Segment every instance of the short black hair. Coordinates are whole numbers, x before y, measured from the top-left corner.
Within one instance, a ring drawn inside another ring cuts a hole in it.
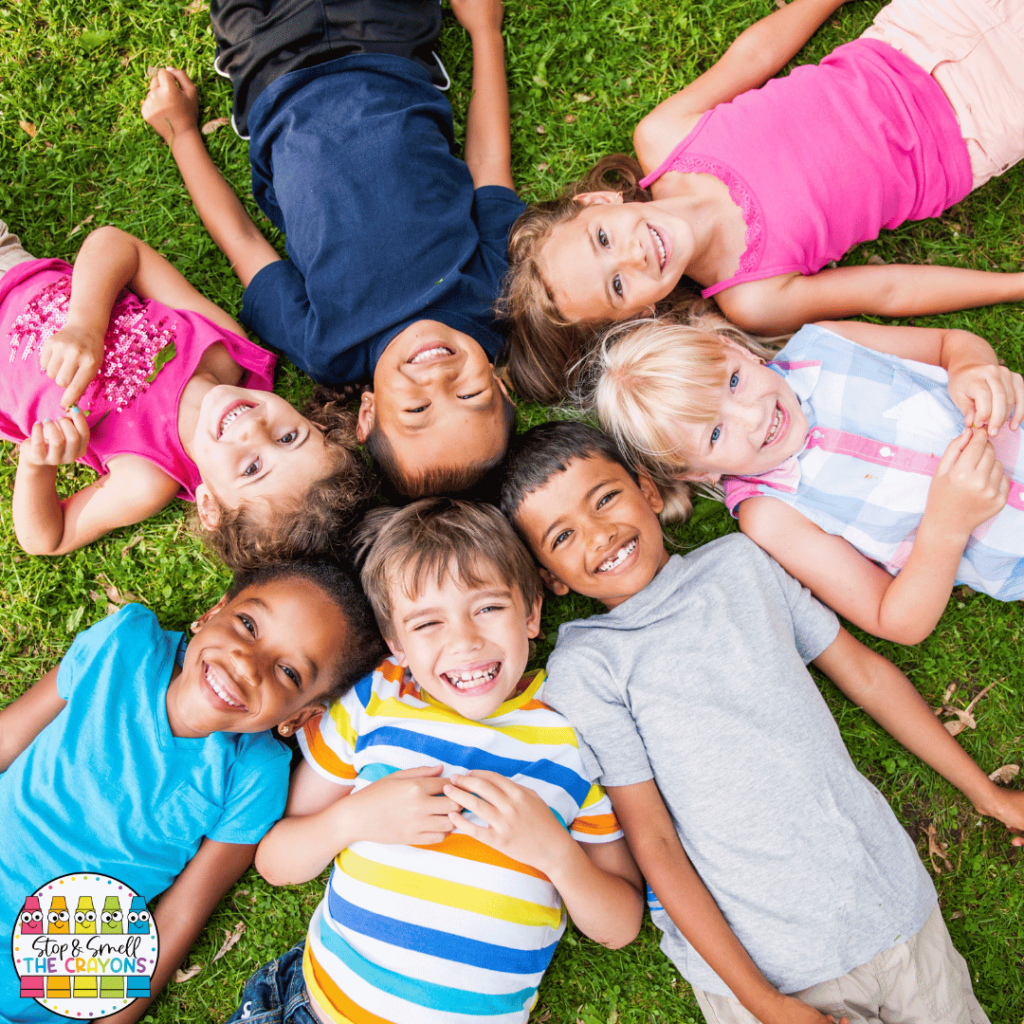
[[[231,600],[244,590],[264,586],[277,581],[298,578],[313,584],[335,605],[345,618],[348,628],[343,656],[338,659],[334,678],[326,692],[317,696],[317,702],[330,702],[344,695],[356,682],[374,669],[386,656],[387,650],[376,624],[373,612],[359,584],[357,575],[351,566],[332,561],[298,559],[265,563],[256,567],[236,572],[227,595]],[[310,617],[316,616],[316,608],[310,608]]]
[[[574,460],[599,457],[621,466],[638,482],[636,471],[625,459],[610,436],[594,427],[580,421],[555,421],[539,424],[529,429],[515,440],[506,458],[501,476],[499,500],[501,511],[515,527],[519,508],[528,495],[545,485],[552,476],[565,472]]]
[[[413,476],[404,476],[392,445],[375,421],[367,437],[364,446],[382,477],[380,488],[383,499],[390,504],[403,504],[412,500],[440,495],[454,496],[468,500],[485,500],[493,495],[495,488],[495,473],[502,464],[511,438],[515,432],[517,411],[514,403],[501,389],[502,413],[502,442],[500,451],[488,460],[472,465],[431,469]]]

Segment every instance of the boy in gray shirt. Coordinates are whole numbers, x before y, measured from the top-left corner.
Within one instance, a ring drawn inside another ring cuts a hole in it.
[[[974,996],[966,963],[953,948],[939,911],[935,891],[913,845],[879,792],[856,770],[805,663],[812,661],[882,726],[967,795],[978,809],[1017,830],[1024,826],[1024,793],[998,789],[952,738],[902,673],[840,628],[834,615],[742,534],[720,539],[685,557],[667,556],[657,515],[662,501],[650,479],[632,475],[605,434],[581,424],[548,423],[526,432],[512,451],[502,489],[502,508],[534,552],[547,585],[559,595],[573,591],[602,600],[609,613],[562,625],[543,698],[567,715],[579,732],[585,764],[608,791],[638,863],[653,891],[652,916],[663,932],[662,948],[692,985],[705,1016],[712,1022],[918,1021],[929,1024],[982,1024],[988,1020]]]

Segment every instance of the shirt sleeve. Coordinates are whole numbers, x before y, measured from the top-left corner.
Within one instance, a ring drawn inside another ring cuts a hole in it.
[[[354,765],[357,733],[353,718],[360,707],[353,690],[334,702],[325,713],[308,721],[297,735],[298,743],[306,761],[315,772],[325,779],[339,785],[352,785],[358,774]]]
[[[482,247],[486,247],[499,256],[503,263],[507,263],[507,251],[508,235],[511,227],[525,209],[525,204],[511,189],[498,185],[486,185],[475,190],[473,212]]]
[[[614,814],[610,800],[602,787],[595,783],[591,787],[579,814],[570,825],[570,834],[578,843],[604,843],[623,838],[623,833]]]
[[[632,785],[654,777],[644,744],[626,702],[625,693],[592,653],[563,628],[558,644],[548,663],[543,699],[567,718],[576,731],[579,751],[590,778],[598,780],[604,786]]]
[[[283,813],[288,789],[290,756],[286,748],[267,734],[244,735],[240,736],[239,754],[231,768],[223,814],[207,834],[210,839],[223,843],[253,844],[258,842]]]
[[[792,619],[794,639],[797,650],[805,664],[814,660],[834,642],[839,630],[839,621],[834,612],[823,605],[812,595],[809,589],[805,587],[772,558],[762,555],[767,559],[786,600]]]
[[[143,635],[159,632],[159,626],[152,612],[142,606],[131,604],[108,616],[77,635],[58,667],[57,688],[59,696],[66,701],[70,699],[75,687],[93,671],[97,660],[107,660],[111,657],[112,638],[116,631],[126,626],[133,632]]]
[[[290,260],[278,260],[268,264],[255,275],[244,291],[240,321],[257,334],[263,341],[285,353],[292,362],[305,372],[312,375],[310,368],[304,364],[305,334],[310,305],[303,276]]]

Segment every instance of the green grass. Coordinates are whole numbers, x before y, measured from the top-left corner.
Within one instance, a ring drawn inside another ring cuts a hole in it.
[[[184,0],[78,3],[71,0],[12,0],[0,9],[0,210],[33,254],[72,258],[88,228],[112,223],[149,241],[211,298],[236,313],[242,292],[227,263],[200,226],[166,148],[138,117],[150,65],[184,66],[201,86],[203,122],[230,113],[230,89],[212,70],[213,42],[206,11],[191,13]],[[654,105],[706,68],[748,22],[772,10],[771,1],[523,0],[511,3],[506,19],[516,179],[525,198],[548,198],[605,152],[629,149],[633,124]],[[0,506],[0,700],[6,703],[58,661],[76,632],[106,615],[110,588],[139,597],[158,611],[166,627],[181,628],[218,597],[227,579],[187,531],[183,504],[61,560],[24,557],[15,543],[7,499]],[[823,683],[825,693],[857,764],[886,795],[928,864],[927,828],[933,823],[953,868],[934,876],[954,940],[971,965],[978,995],[996,1024],[1024,1018],[1024,894],[1017,857],[999,825],[979,819],[964,799]],[[961,734],[962,743],[987,771],[1023,758],[1021,710],[1024,693],[1018,608],[980,596],[956,595],[933,637],[916,649],[871,642],[905,669],[933,706],[951,681],[959,685],[952,702],[961,708],[987,684],[999,682],[977,707],[978,729]],[[222,1021],[234,1010],[244,977],[302,936],[323,884],[274,891],[250,871],[222,904],[188,960],[204,967],[193,981],[172,985],[146,1018],[161,1023]],[[612,953],[569,931],[541,988],[534,1021],[597,1024],[700,1021],[690,990],[658,950],[656,932],[648,922],[638,942]],[[936,220],[907,226],[851,253],[849,260],[929,261],[991,269],[1017,269],[1024,263],[1024,167],[1019,167]],[[1024,366],[1024,327],[1018,306],[923,319],[919,322],[969,327],[990,338],[1010,366]],[[449,16],[442,36],[458,123],[468,101],[469,53],[465,35]],[[816,37],[802,57],[815,60],[864,29],[878,4],[845,7]],[[227,128],[207,137],[212,155],[251,208],[246,147]],[[677,545],[694,546],[734,528],[721,506],[699,499],[693,521],[672,533]],[[543,656],[562,621],[593,610],[583,599],[552,600],[545,609]],[[14,479],[15,449],[0,444],[0,485],[8,496]],[[240,920],[247,926],[240,943],[222,960],[210,963],[224,936]],[[297,372],[287,371],[280,389],[293,399],[306,389]],[[89,471],[72,469],[61,486],[78,487]],[[551,412],[529,405],[523,422],[545,419]]]

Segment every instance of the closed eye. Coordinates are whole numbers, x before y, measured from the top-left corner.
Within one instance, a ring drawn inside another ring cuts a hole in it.
[[[422,406],[405,410],[408,413],[416,414],[424,411],[428,408],[427,404]]]
[[[457,397],[462,400],[468,400],[476,397],[483,393],[483,389],[477,391],[470,394],[462,395],[458,395]]]
[[[417,624],[413,627],[413,631],[420,631],[438,624],[438,620],[429,620]]]

